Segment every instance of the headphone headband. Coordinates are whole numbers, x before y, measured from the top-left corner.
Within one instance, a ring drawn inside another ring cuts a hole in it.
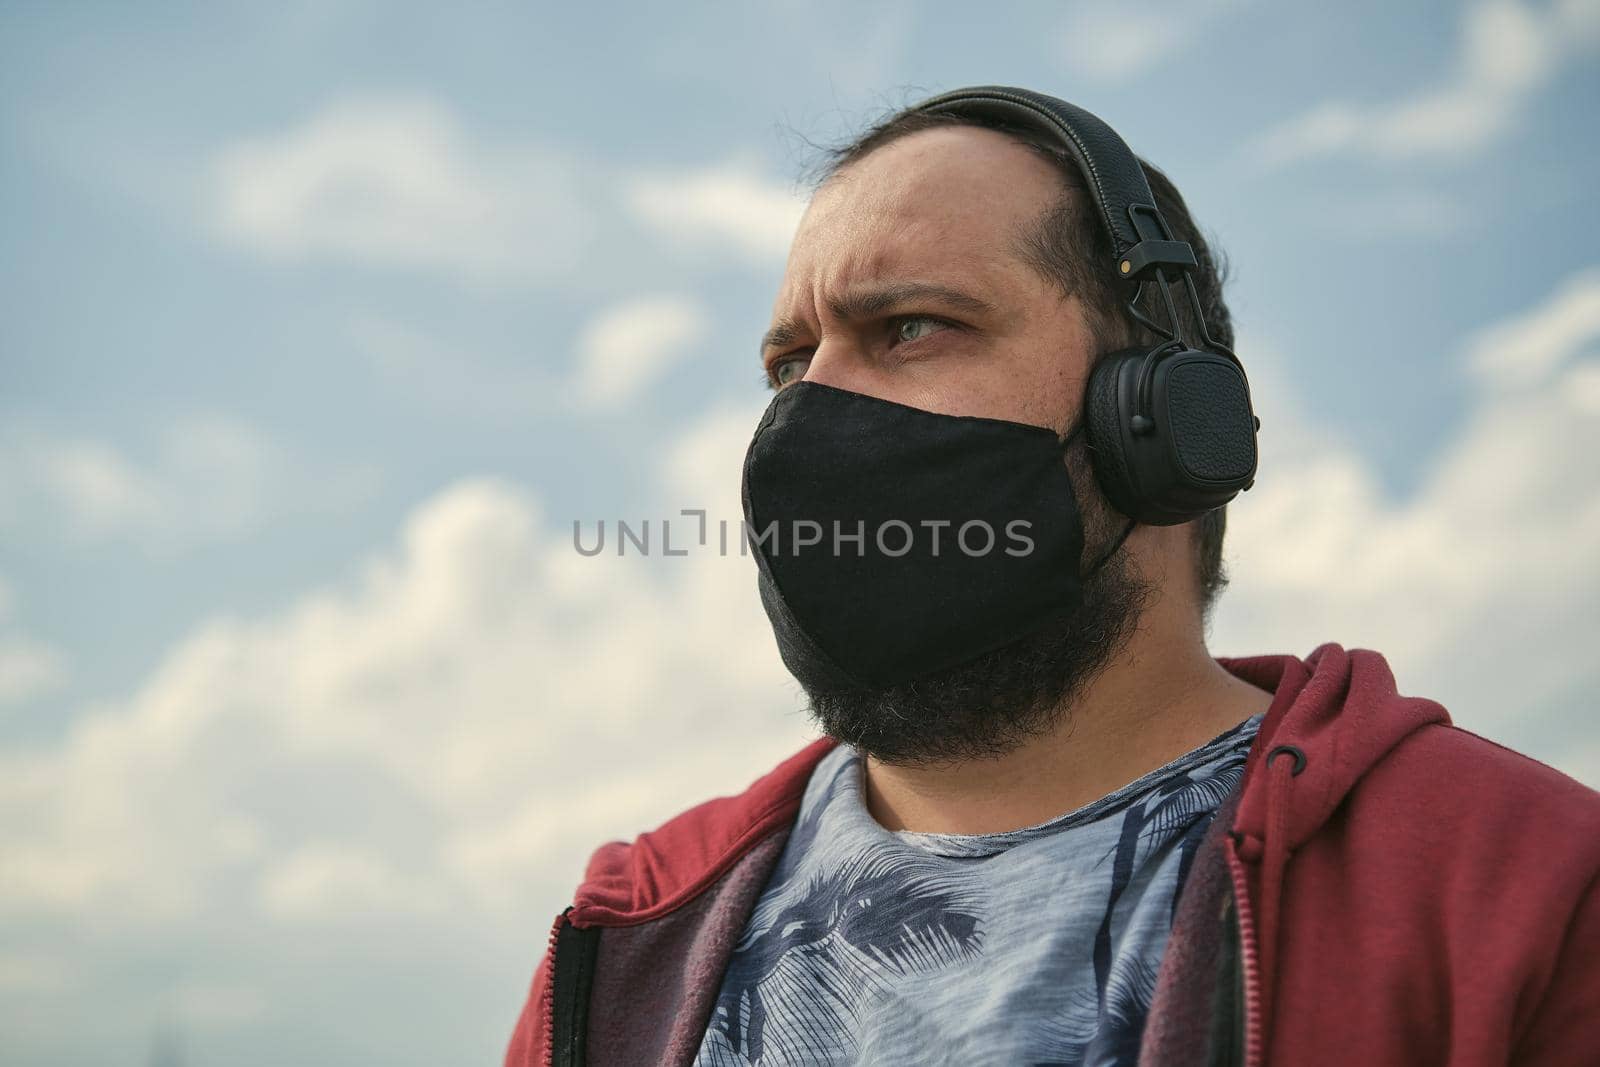
[[[1198,265],[1192,249],[1187,243],[1172,240],[1170,229],[1160,214],[1141,165],[1132,150],[1109,125],[1088,111],[1061,100],[1021,88],[984,85],[945,93],[918,104],[914,110],[974,117],[1041,132],[1065,147],[1084,177],[1089,193],[1112,241],[1115,259],[1111,267],[1118,278],[1147,281],[1161,268],[1184,273]]]

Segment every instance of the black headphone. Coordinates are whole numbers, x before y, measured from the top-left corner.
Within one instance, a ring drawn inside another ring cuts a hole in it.
[[[1242,364],[1228,348],[1210,338],[1191,272],[1199,266],[1189,243],[1176,241],[1158,209],[1138,158],[1112,128],[1089,112],[1058,99],[1023,89],[989,86],[956,90],[927,100],[912,110],[953,114],[1042,133],[1059,143],[1078,167],[1113,243],[1114,260],[1106,265],[1119,279],[1139,284],[1127,308],[1134,319],[1163,339],[1154,346],[1127,349],[1102,356],[1091,374],[1086,391],[1083,422],[1098,483],[1114,507],[1135,521],[1155,525],[1181,524],[1223,506],[1253,483],[1257,465],[1256,434],[1259,428]],[[1186,340],[1170,288],[1181,279],[1202,334],[1195,345]],[[1157,285],[1171,324],[1170,331],[1148,318],[1136,306],[1146,284]]]

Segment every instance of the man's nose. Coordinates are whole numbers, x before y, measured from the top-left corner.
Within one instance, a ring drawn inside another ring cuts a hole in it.
[[[847,336],[838,336],[826,340],[815,349],[802,379],[806,381],[855,392],[868,392],[865,383],[870,380],[870,367],[864,353],[856,342]]]

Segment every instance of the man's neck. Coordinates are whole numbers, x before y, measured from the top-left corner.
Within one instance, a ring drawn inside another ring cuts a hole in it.
[[[967,834],[1004,832],[1038,824],[1095,801],[1210,740],[1270,706],[1271,695],[1231,675],[1210,656],[1197,629],[1172,625],[1178,621],[1148,618],[1118,656],[1061,715],[1054,730],[1001,757],[935,765],[895,766],[867,758],[866,797],[870,813],[886,829]]]

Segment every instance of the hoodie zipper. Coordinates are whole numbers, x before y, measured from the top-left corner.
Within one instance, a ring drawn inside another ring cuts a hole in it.
[[[556,918],[550,937],[551,968],[547,990],[546,1028],[547,1067],[584,1067],[587,1061],[587,1016],[601,928],[579,928],[571,924],[568,916],[573,908],[569,907]]]
[[[1231,895],[1237,921],[1235,927],[1240,953],[1243,1010],[1240,1022],[1240,1035],[1243,1051],[1243,1067],[1261,1067],[1263,1054],[1259,961],[1243,864],[1229,847],[1226,857],[1230,872],[1233,890]]]

